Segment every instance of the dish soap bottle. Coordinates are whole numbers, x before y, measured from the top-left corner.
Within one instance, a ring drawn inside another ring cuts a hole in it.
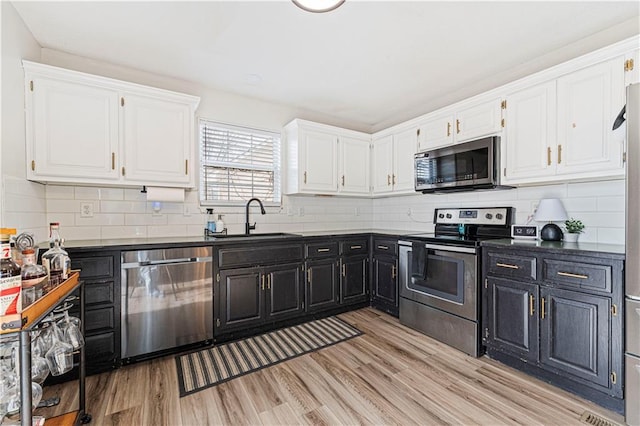
[[[213,213],[213,209],[211,208],[206,208],[207,216],[206,232],[211,233],[217,232],[216,231],[216,226],[215,219]]]
[[[223,214],[219,214],[218,217],[217,221],[215,223],[216,232],[220,233],[224,231],[225,229],[224,223],[222,219]]]

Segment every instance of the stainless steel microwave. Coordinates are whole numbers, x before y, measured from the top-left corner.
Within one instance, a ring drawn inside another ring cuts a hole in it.
[[[500,141],[499,137],[494,136],[458,144],[430,151],[415,154],[414,164],[415,168],[415,191],[426,193],[462,191],[481,189],[510,188],[500,185]]]

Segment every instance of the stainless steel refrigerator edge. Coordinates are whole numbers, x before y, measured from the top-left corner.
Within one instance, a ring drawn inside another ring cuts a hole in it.
[[[633,84],[627,87],[626,119],[627,124],[627,142],[626,219],[625,230],[626,234],[625,249],[626,253],[625,272],[626,304],[626,349],[625,360],[626,382],[625,397],[626,404],[625,411],[627,424],[636,426],[640,424],[640,222],[639,218],[640,208],[640,84]]]
[[[122,252],[121,288],[121,354],[124,362],[147,357],[151,354],[213,339],[213,304],[212,247],[185,247],[151,250],[129,251]]]

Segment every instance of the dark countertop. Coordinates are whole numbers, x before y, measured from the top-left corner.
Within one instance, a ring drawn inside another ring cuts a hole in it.
[[[140,238],[73,240],[65,240],[63,248],[78,250],[87,250],[104,249],[113,250],[148,249],[157,246],[196,246],[218,244],[234,244],[246,242],[266,241],[275,242],[296,239],[319,237],[342,237],[353,235],[374,234],[396,236],[400,235],[402,231],[366,230],[356,230],[354,231],[312,231],[292,233],[285,233],[274,235],[255,233],[248,237],[243,235],[236,236],[232,234],[222,237],[208,237],[202,236],[180,237]],[[44,247],[48,246],[48,242],[43,242],[38,245]]]
[[[549,252],[561,254],[571,254],[586,255],[590,252],[601,254],[607,254],[624,259],[625,253],[625,246],[621,245],[594,243],[585,243],[581,242],[573,243],[563,242],[517,239],[498,239],[483,241],[481,245],[488,247],[502,247],[534,249],[544,250]]]

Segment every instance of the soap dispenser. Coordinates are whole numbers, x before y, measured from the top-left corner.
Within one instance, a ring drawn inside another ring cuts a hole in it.
[[[216,232],[216,224],[215,219],[213,213],[213,209],[211,208],[206,208],[207,216],[206,231],[210,233]]]
[[[218,217],[217,221],[215,223],[216,232],[220,233],[224,231],[225,229],[224,223],[222,219],[223,214],[219,214]]]

